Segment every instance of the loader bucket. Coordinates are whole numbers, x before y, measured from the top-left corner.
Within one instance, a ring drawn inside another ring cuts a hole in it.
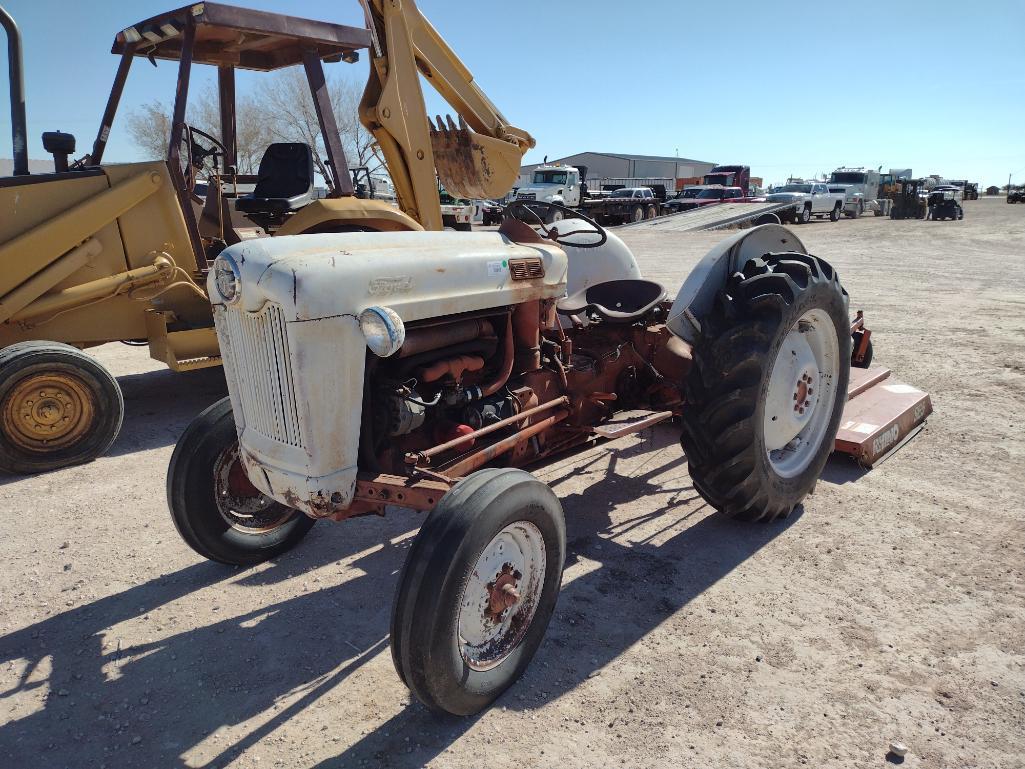
[[[468,128],[461,117],[458,128],[447,115],[447,125],[437,116],[437,125],[431,124],[431,137],[437,173],[446,191],[454,197],[468,199],[488,199],[501,198],[511,190],[518,176],[523,152],[518,144],[477,133]]]

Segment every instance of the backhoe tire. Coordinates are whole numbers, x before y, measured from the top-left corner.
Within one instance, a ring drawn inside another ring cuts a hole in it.
[[[850,367],[851,341],[847,296],[835,271],[824,261],[801,253],[780,253],[749,260],[731,279],[707,317],[701,319],[701,334],[693,350],[694,363],[685,385],[686,402],[681,439],[694,487],[712,507],[730,516],[746,520],[770,520],[787,515],[811,492],[831,451],[846,398]]]
[[[507,468],[492,468],[475,472],[457,482],[440,500],[417,534],[402,569],[392,614],[391,647],[394,665],[405,684],[430,709],[456,715],[470,715],[484,709],[523,674],[542,641],[558,597],[566,551],[566,531],[561,504],[550,488],[523,470]]]
[[[226,396],[206,409],[191,422],[177,442],[169,464],[166,487],[168,506],[176,529],[190,547],[205,558],[234,566],[249,566],[265,561],[291,549],[308,533],[316,521],[303,514],[263,495],[249,481],[238,454],[238,438],[230,401]]]
[[[108,450],[118,435],[124,416],[124,400],[119,384],[110,372],[94,358],[67,344],[45,341],[25,341],[0,349],[0,472],[28,474],[48,471],[93,460]]]

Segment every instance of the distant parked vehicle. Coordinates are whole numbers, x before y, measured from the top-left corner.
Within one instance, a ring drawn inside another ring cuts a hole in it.
[[[745,165],[716,165],[703,178],[703,186],[720,186],[728,188],[737,187],[741,188],[744,196],[749,196],[750,180],[750,167]]]
[[[488,200],[485,200],[477,202],[480,208],[481,222],[483,226],[501,225],[503,212],[503,207],[499,202]]]
[[[1018,203],[1025,203],[1025,187],[1016,187],[1018,188],[1009,187],[1006,200],[1007,204]]]
[[[871,169],[842,167],[835,170],[828,181],[828,190],[833,193],[844,192],[845,198],[843,214],[850,218],[858,218],[870,209],[877,216],[884,216],[889,213],[891,204],[888,199],[880,194],[881,174]],[[900,174],[889,174],[900,178]]]
[[[574,209],[601,223],[615,224],[628,221],[637,221],[657,216],[661,209],[660,200],[651,187],[636,182],[628,186],[612,185],[615,189],[597,192],[590,187],[591,182],[586,181],[586,167],[576,167],[557,164],[547,164],[534,168],[531,183],[518,187],[515,201],[551,224],[562,220],[566,215],[563,207]]]
[[[725,202],[743,202],[747,200],[742,187],[726,187],[715,185],[717,186],[701,186],[697,194],[691,198],[682,198],[677,200],[676,208],[680,211],[684,211]]]
[[[821,218],[827,216],[834,222],[838,221],[843,210],[845,201],[845,192],[830,192],[825,182],[805,182],[801,183],[788,183],[765,197],[768,202],[793,203],[791,208],[776,212],[781,221],[785,220],[797,224],[809,223],[813,216]]]
[[[928,194],[928,217],[934,220],[959,220],[964,218],[963,208],[959,199],[962,194],[961,189],[953,185],[938,185]]]
[[[928,213],[927,193],[925,193],[925,181],[921,179],[904,179],[899,181],[899,190],[897,196],[894,200],[890,213],[891,219],[924,219]]]
[[[676,213],[684,209],[682,207],[684,202],[696,198],[703,188],[699,186],[691,186],[682,190],[663,204],[664,213]]]
[[[474,213],[474,206],[470,201],[453,197],[443,188],[439,188],[439,195],[441,207],[443,226],[460,231],[471,231],[472,227],[471,221]]]

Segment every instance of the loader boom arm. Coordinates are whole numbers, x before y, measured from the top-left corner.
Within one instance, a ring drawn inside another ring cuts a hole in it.
[[[400,208],[430,230],[443,229],[436,175],[454,197],[487,198],[504,196],[516,180],[522,155],[536,143],[525,130],[512,127],[476,84],[471,73],[421,13],[413,0],[361,0],[372,37],[372,59],[369,79],[360,106],[360,120],[377,140],[394,184]],[[437,128],[429,121],[418,74],[424,77],[459,115],[460,127],[449,118],[444,125],[439,117]]]

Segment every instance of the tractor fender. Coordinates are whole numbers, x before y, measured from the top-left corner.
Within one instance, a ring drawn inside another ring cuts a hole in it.
[[[737,232],[716,244],[690,272],[672,304],[667,325],[673,333],[692,344],[696,343],[701,331],[701,319],[707,317],[719,292],[725,287],[730,276],[741,268],[748,260],[772,252],[791,251],[807,253],[804,243],[790,230],[778,224],[766,224]]]

